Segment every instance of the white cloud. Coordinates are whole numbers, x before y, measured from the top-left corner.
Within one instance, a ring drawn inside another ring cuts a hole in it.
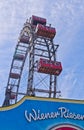
[[[70,67],[67,72],[64,74],[63,74],[61,79],[59,79],[59,81],[58,85],[61,91],[62,97],[63,98],[74,98],[73,92],[74,88],[75,85],[76,87],[77,79],[75,76],[74,70],[72,67],[72,72]],[[72,93],[72,94],[70,97],[70,93]]]

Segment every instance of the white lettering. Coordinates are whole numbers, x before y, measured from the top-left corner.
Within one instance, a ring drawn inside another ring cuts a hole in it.
[[[29,114],[27,110],[25,110],[25,117],[28,122],[40,120],[53,119],[55,119],[59,117],[60,118],[70,119],[79,120],[84,120],[84,115],[78,114],[77,112],[77,114],[73,112],[70,112],[70,110],[64,107],[59,107],[57,111],[53,112],[51,112],[43,113],[39,110],[32,109],[32,110]]]

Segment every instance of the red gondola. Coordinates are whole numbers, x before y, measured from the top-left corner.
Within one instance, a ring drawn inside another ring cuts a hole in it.
[[[39,24],[46,25],[46,20],[47,19],[36,16],[32,15],[31,19],[31,23],[34,25],[37,25],[39,22]]]
[[[21,37],[20,35],[19,42],[26,43],[28,44],[29,42],[29,37],[24,35],[22,35]]]
[[[56,33],[56,29],[52,27],[48,26],[43,26],[45,25],[38,24],[36,28],[35,33],[39,36],[46,37],[52,39],[55,37]]]
[[[10,97],[10,99],[15,99],[16,97],[16,95],[15,94],[11,94]]]
[[[10,73],[10,78],[19,79],[20,78],[20,74],[16,73]]]
[[[24,55],[16,54],[14,55],[14,59],[19,60],[24,60],[25,56]]]
[[[41,73],[44,73],[53,75],[57,75],[57,76],[61,73],[62,69],[62,67],[61,62],[55,61],[56,62],[45,59],[40,59],[37,66],[37,71]]]

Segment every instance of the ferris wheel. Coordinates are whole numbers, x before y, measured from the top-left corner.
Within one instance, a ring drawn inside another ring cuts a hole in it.
[[[20,34],[15,50],[12,61],[9,74],[8,79],[7,85],[5,93],[5,98],[3,104],[3,106],[9,106],[9,105],[17,103],[22,97],[26,95],[31,96],[43,97],[56,98],[57,93],[59,93],[61,92],[57,90],[57,75],[58,77],[62,70],[62,66],[60,61],[59,63],[56,58],[56,53],[59,46],[53,43],[53,40],[56,34],[56,29],[50,25],[47,25],[47,19],[32,15],[32,17],[24,23],[24,25],[20,33]],[[26,69],[28,76],[26,79],[27,79],[26,92],[20,91],[20,83],[22,78],[24,78],[24,76],[22,77],[23,72],[25,64],[27,59],[28,61],[27,69]],[[20,98],[19,96],[20,94]]]

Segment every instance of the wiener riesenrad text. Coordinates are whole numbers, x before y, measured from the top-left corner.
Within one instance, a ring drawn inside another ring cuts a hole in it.
[[[69,119],[80,120],[84,120],[84,115],[82,115],[78,113],[72,112],[68,109],[65,107],[59,107],[57,111],[55,112],[42,112],[39,110],[32,109],[31,112],[27,112],[29,111],[25,110],[25,117],[26,118],[28,122],[42,120],[50,119],[61,118]]]

